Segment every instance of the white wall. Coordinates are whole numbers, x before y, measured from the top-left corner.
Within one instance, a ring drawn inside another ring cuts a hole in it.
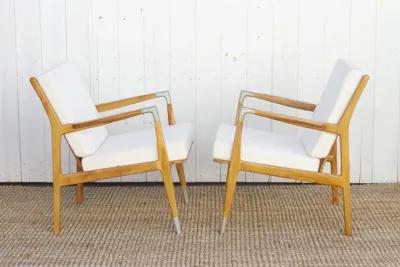
[[[400,2],[396,0],[263,0],[17,0],[0,0],[0,182],[51,181],[51,161],[49,124],[40,104],[28,82],[28,77],[61,62],[67,58],[79,64],[94,99],[98,102],[120,98],[155,90],[171,89],[177,120],[194,122],[196,129],[196,141],[187,169],[188,181],[223,181],[227,169],[211,161],[212,143],[218,123],[232,123],[239,91],[244,88],[314,102],[318,100],[331,67],[338,56],[349,59],[370,74],[372,78],[353,117],[351,129],[351,181],[356,182],[397,182],[399,175],[400,34]],[[251,126],[295,135],[298,129],[252,117],[247,123]],[[252,174],[241,174],[240,181],[283,181],[278,178]],[[127,181],[156,181],[160,178],[155,172],[145,175],[113,179]],[[258,107],[298,115],[305,115],[266,104],[252,101]],[[65,144],[63,169],[73,169],[73,160]],[[150,123],[143,118],[127,123],[130,129]],[[126,123],[121,123],[113,127],[113,131],[120,131]]]

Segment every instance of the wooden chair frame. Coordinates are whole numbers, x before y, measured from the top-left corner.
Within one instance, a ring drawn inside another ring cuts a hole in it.
[[[244,107],[243,105],[245,98],[249,97],[256,98],[270,102],[293,108],[308,111],[314,111],[316,105],[291,99],[242,90],[239,100],[235,122],[236,128],[231,157],[231,161],[223,161],[216,159],[213,160],[220,163],[229,163],[223,214],[223,220],[221,229],[221,233],[225,232],[229,212],[232,205],[237,176],[240,171],[252,172],[306,181],[319,184],[328,185],[332,186],[332,203],[338,204],[338,188],[342,188],[343,195],[344,221],[344,229],[345,235],[351,236],[352,232],[350,189],[349,172],[350,174],[349,157],[349,126],[352,114],[361,95],[368,82],[369,76],[364,74],[361,79],[346,108],[341,118],[337,124],[327,123],[315,121]],[[241,153],[241,143],[244,117],[250,114],[293,125],[335,134],[337,137],[327,157],[320,160],[319,171],[315,172],[254,163],[242,161],[240,157]],[[331,174],[323,173],[323,169],[326,163],[331,163]],[[340,146],[340,174],[338,172],[337,142]]]
[[[118,176],[122,176],[152,171],[160,170],[162,176],[172,216],[176,231],[179,234],[181,230],[172,179],[170,165],[175,164],[186,202],[188,202],[188,197],[183,164],[187,160],[169,161],[157,108],[156,106],[134,110],[92,120],[70,124],[62,124],[39,82],[36,77],[32,77],[30,81],[42,104],[50,121],[52,137],[52,154],[53,176],[53,216],[54,232],[58,235],[61,231],[61,186],[77,185],[76,196],[76,200],[78,204],[83,203],[83,184],[86,183]],[[158,157],[157,161],[100,169],[89,171],[83,171],[80,158],[76,156],[77,171],[74,173],[63,174],[61,168],[61,137],[66,134],[104,125],[134,117],[142,114],[151,114],[153,118],[156,137]],[[168,91],[148,94],[119,100],[96,105],[97,112],[102,112],[117,109],[160,97],[165,99],[167,106],[168,122],[169,126],[175,124],[175,119],[170,96]]]

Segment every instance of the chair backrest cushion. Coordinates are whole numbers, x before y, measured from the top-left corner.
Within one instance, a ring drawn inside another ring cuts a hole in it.
[[[98,112],[81,75],[74,64],[68,62],[60,65],[44,73],[37,78],[56,113],[60,121],[64,124],[80,122],[99,118]],[[66,138],[76,156],[81,157],[85,157],[95,152],[107,138],[108,134],[107,130],[105,126],[98,127],[77,132],[66,134]]]
[[[339,59],[336,63],[331,74],[326,87],[316,108],[312,116],[312,120],[329,123],[338,123],[342,116],[362,77],[363,73],[359,70],[343,60]],[[305,129],[302,131],[301,140],[309,156],[317,158],[323,158],[327,156],[336,138],[336,135],[329,133],[309,129]]]

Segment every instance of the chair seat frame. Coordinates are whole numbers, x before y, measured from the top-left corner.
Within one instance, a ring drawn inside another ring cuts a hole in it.
[[[338,204],[338,188],[342,189],[344,217],[344,233],[348,236],[352,235],[352,226],[351,203],[349,173],[350,175],[349,148],[349,126],[352,115],[356,105],[369,79],[369,75],[363,75],[344,112],[337,124],[320,122],[286,115],[249,108],[244,106],[245,99],[250,97],[293,108],[312,112],[317,108],[315,104],[290,99],[276,96],[243,90],[240,95],[237,110],[235,122],[236,129],[232,149],[230,161],[222,161],[218,159],[213,160],[219,163],[228,163],[228,170],[221,233],[225,231],[230,210],[232,206],[234,193],[236,185],[238,173],[241,171],[257,173],[275,176],[326,185],[332,186],[332,204]],[[337,136],[332,146],[328,155],[320,160],[318,172],[308,171],[298,169],[288,168],[242,161],[241,158],[241,144],[244,118],[250,114],[296,126],[334,134]],[[338,142],[340,147],[340,173],[338,173],[338,152],[337,150]],[[328,162],[331,166],[330,173],[323,173],[324,167]]]
[[[107,116],[92,120],[77,123],[65,124],[61,122],[38,80],[36,77],[31,77],[30,82],[39,98],[49,119],[51,127],[52,145],[53,192],[53,226],[55,235],[59,235],[61,231],[61,187],[72,185],[76,185],[76,202],[80,205],[83,201],[83,193],[84,183],[120,176],[130,175],[152,171],[160,171],[163,181],[168,201],[176,232],[179,234],[181,230],[176,201],[171,171],[170,166],[175,163],[186,204],[188,200],[187,185],[185,180],[184,163],[186,159],[175,161],[169,161],[164,138],[160,119],[157,108],[155,106],[124,112],[114,115]],[[66,134],[97,127],[146,114],[151,114],[153,119],[156,138],[158,159],[156,161],[85,171],[82,168],[82,158],[75,155],[76,161],[76,172],[65,174],[62,173],[61,164],[61,138]],[[96,105],[97,112],[103,112],[118,109],[131,105],[158,98],[164,98],[166,103],[168,119],[168,124],[173,125],[176,123],[170,96],[169,91],[164,91],[103,103]]]

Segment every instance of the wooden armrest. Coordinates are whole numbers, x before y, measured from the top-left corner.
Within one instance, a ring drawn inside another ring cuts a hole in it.
[[[253,92],[245,90],[242,90],[240,96],[239,101],[239,105],[243,105],[245,98],[250,97],[256,98],[262,100],[282,105],[293,108],[309,111],[314,111],[316,107],[316,105],[314,104],[287,98],[276,96],[260,93]]]
[[[69,133],[79,131],[91,128],[97,127],[108,124],[118,121],[123,120],[140,115],[148,113],[152,114],[155,122],[157,122],[160,120],[158,114],[157,107],[153,106],[154,107],[143,108],[143,109],[126,112],[118,114],[100,118],[92,120],[76,123],[70,124],[66,124],[62,126],[62,134]]]
[[[162,97],[166,100],[167,104],[171,104],[171,98],[169,92],[170,91],[159,91],[161,92],[147,94],[118,100],[109,102],[107,102],[96,105],[96,108],[98,112],[102,112],[120,108],[149,100],[157,98]]]
[[[340,134],[340,129],[338,125],[334,124],[315,121],[296,117],[281,114],[253,109],[244,107],[241,107],[239,115],[239,122],[242,123],[245,115],[250,114],[254,114],[254,115],[263,117],[282,122],[306,128],[327,132],[336,134]]]

